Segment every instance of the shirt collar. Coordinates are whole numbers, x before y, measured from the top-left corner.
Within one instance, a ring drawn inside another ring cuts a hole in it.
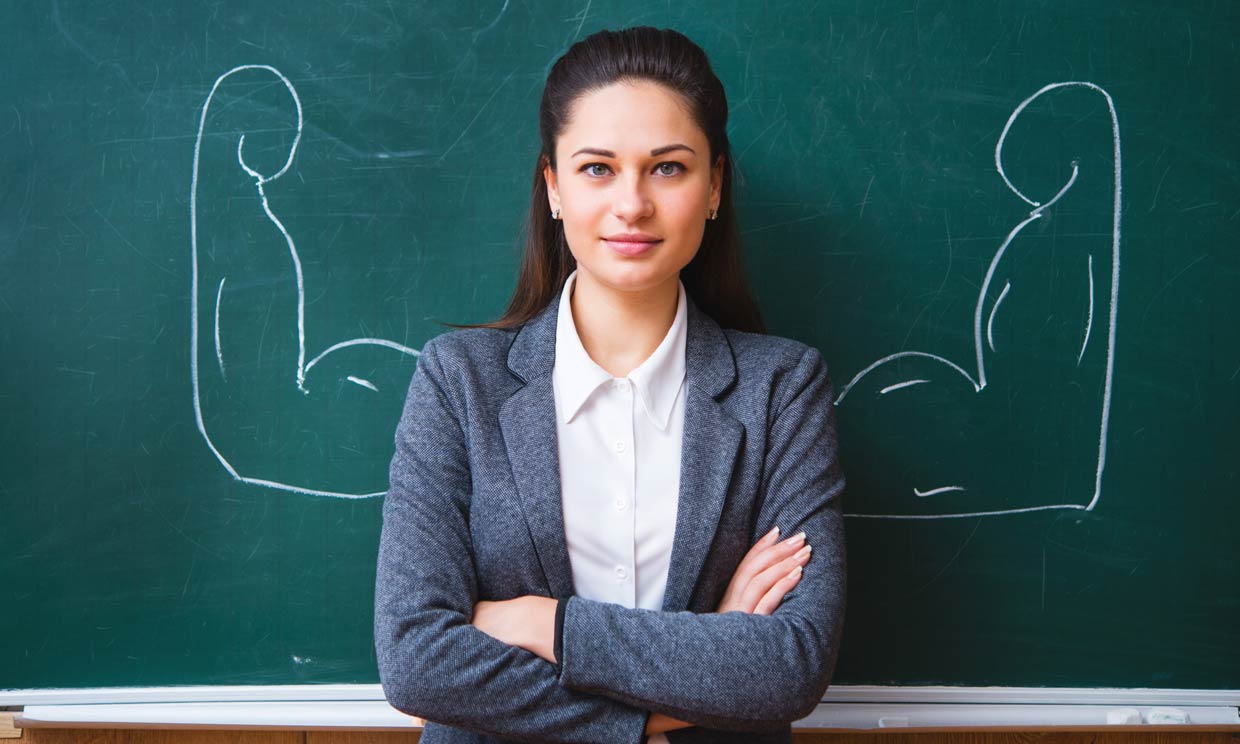
[[[671,411],[685,379],[685,357],[687,337],[687,312],[686,293],[682,282],[678,282],[677,310],[672,324],[664,338],[649,358],[630,373],[627,379],[632,383],[647,415],[659,430],[665,430],[669,422]],[[573,320],[570,298],[576,275],[575,269],[566,280],[560,298],[556,331],[555,366],[553,372],[553,383],[560,396],[562,422],[568,424],[597,388],[615,378],[590,358],[582,345]]]

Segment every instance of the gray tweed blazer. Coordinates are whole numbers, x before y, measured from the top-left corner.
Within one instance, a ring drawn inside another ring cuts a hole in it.
[[[689,299],[686,359],[685,414],[678,513],[662,612],[575,597],[562,514],[552,379],[558,299],[517,330],[473,329],[445,333],[424,345],[397,431],[377,565],[375,638],[379,672],[386,697],[398,710],[427,719],[422,744],[502,742],[640,742],[651,710],[696,724],[668,734],[671,742],[791,742],[791,723],[814,710],[830,681],[839,645],[845,602],[845,562],[841,502],[844,480],[838,461],[832,386],[818,351],[789,339],[722,329]],[[715,611],[739,562],[754,543],[778,524],[785,538],[803,529],[814,549],[800,582],[771,616]],[[476,601],[509,599],[527,594],[564,599],[557,665],[487,635],[469,624]]]

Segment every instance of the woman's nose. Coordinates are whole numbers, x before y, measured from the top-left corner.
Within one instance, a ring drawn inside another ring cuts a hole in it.
[[[639,175],[625,178],[619,180],[613,202],[613,212],[616,217],[631,222],[650,215],[653,210],[653,202],[646,192],[646,187]]]

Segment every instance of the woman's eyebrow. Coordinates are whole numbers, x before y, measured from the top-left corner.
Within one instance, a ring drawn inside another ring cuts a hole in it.
[[[696,154],[693,149],[684,144],[676,143],[653,149],[649,152],[651,156],[657,156],[671,151],[680,150],[686,150],[691,153]],[[615,158],[616,154],[612,151],[598,148],[582,148],[572,154],[570,157],[574,157],[581,154],[590,154],[604,157]]]

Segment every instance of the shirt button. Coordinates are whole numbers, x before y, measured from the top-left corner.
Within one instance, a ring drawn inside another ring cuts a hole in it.
[[[616,452],[621,453],[625,452],[627,448],[626,442],[622,440],[617,440],[614,445]]]
[[[615,501],[615,505],[618,510],[623,510],[627,504],[627,500],[624,498],[617,498]]]
[[[616,574],[620,579],[626,578],[628,574],[627,570],[622,566],[618,566],[614,569]]]
[[[621,379],[615,381],[615,389],[624,392],[628,391],[629,384],[627,380]]]

